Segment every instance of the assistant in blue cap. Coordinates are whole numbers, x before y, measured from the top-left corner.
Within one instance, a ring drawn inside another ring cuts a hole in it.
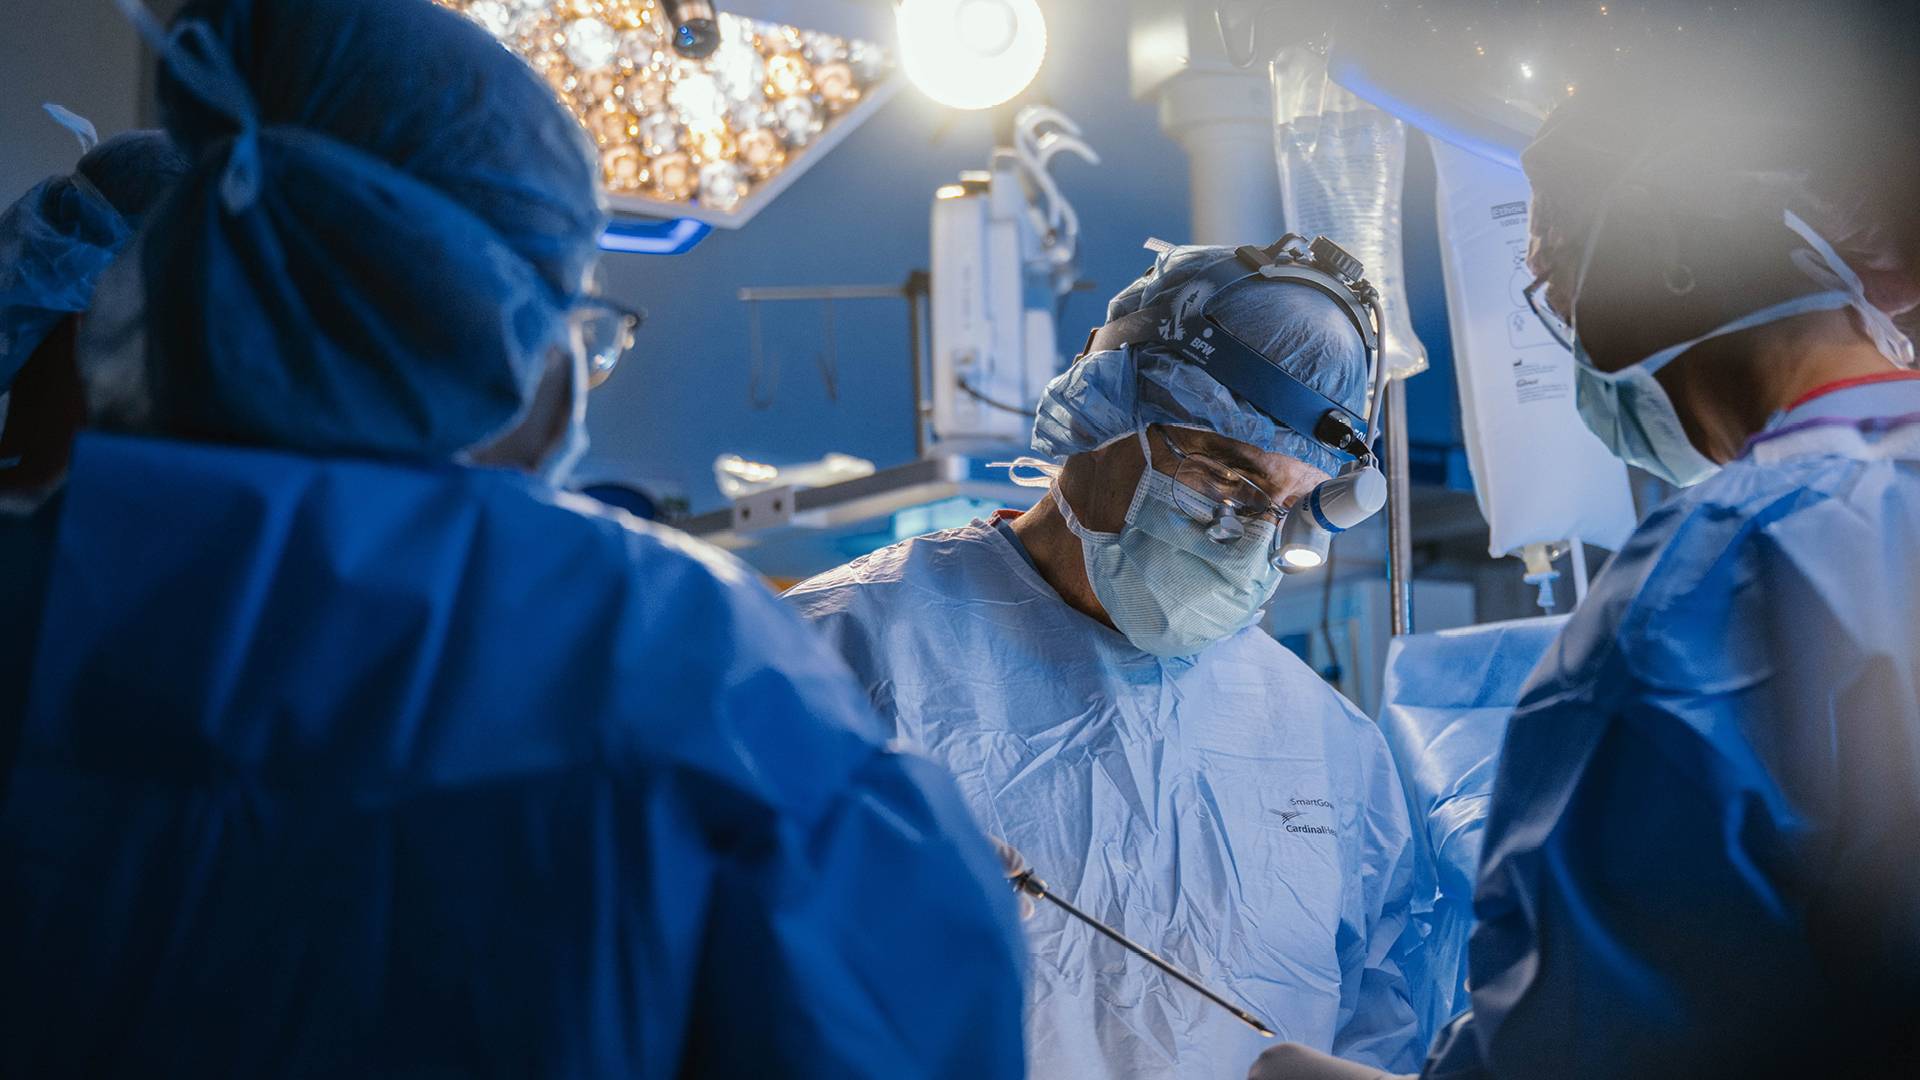
[[[1277,527],[1293,503],[1339,466],[1331,449],[1241,399],[1156,332],[1146,340],[1088,353],[1046,389],[1034,427],[1035,466],[1054,475],[1050,496],[1032,510],[896,544],[799,585],[787,598],[837,645],[897,732],[951,768],[982,828],[1003,839],[1070,902],[1199,976],[1291,1039],[1385,1068],[1412,1069],[1426,1043],[1414,991],[1423,976],[1420,936],[1410,916],[1418,858],[1397,773],[1379,730],[1299,659],[1254,624],[1277,583]],[[1045,905],[1030,922],[1035,972],[1027,1003],[1031,1075],[1048,1077],[1239,1076],[1267,1043],[1256,1031]],[[1369,363],[1360,328],[1325,291],[1242,271],[1238,283],[1202,305],[1213,322],[1271,367],[1339,407],[1359,411]],[[1239,255],[1232,248],[1174,248],[1109,305],[1109,326],[1182,295]]]
[[[1830,170],[1849,153],[1901,154],[1883,126],[1862,122],[1862,97],[1886,95],[1887,118],[1903,123],[1910,95],[1814,66],[1815,97],[1767,64],[1728,82],[1676,97],[1670,84],[1589,85],[1556,111],[1523,158],[1535,193],[1529,263],[1545,293],[1550,331],[1570,318],[1582,419],[1623,459],[1690,486],[1650,514],[1607,567],[1526,685],[1501,747],[1475,894],[1469,970],[1472,1008],[1436,1048],[1427,1072],[1434,1077],[1778,1077],[1899,1075],[1920,1060],[1920,573],[1920,388],[1912,344],[1893,320],[1920,307],[1920,218],[1913,213],[1909,167],[1881,173]],[[1828,93],[1833,109],[1807,108]]]
[[[888,751],[846,669],[734,559],[560,489],[539,476],[577,422],[585,367],[573,333],[604,219],[591,147],[545,83],[474,23],[423,0],[199,0],[164,35],[162,96],[168,126],[194,167],[104,283],[80,357],[92,415],[61,493],[30,515],[0,515],[0,586],[9,598],[0,661],[29,658],[0,701],[0,1075],[1013,1077],[1020,1073],[1020,949],[1012,895],[948,779],[931,763]]]
[[[1792,34],[1790,63],[1758,62],[1734,37],[1689,44],[1690,60],[1723,47],[1727,69],[1593,77],[1553,112],[1522,158],[1533,190],[1528,261],[1545,331],[1569,335],[1581,417],[1620,458],[1686,486],[1649,514],[1611,560],[1523,683],[1510,721],[1491,743],[1461,727],[1444,755],[1460,766],[1460,743],[1499,747],[1478,853],[1466,981],[1470,1007],[1438,1039],[1422,1075],[1430,1080],[1693,1080],[1905,1076],[1920,1062],[1920,509],[1920,372],[1898,319],[1920,310],[1920,226],[1911,187],[1920,148],[1910,137],[1912,49],[1874,75],[1875,45],[1847,27],[1846,3],[1806,9],[1809,26],[1846,51],[1844,66],[1813,62],[1819,39]],[[1262,1063],[1251,1080],[1338,1080],[1351,1072],[1292,1050]]]

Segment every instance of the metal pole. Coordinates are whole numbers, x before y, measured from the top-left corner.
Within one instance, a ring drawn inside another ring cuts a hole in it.
[[[1411,592],[1411,563],[1410,476],[1404,380],[1395,378],[1388,382],[1385,418],[1387,443],[1390,622],[1393,635],[1398,636],[1411,633],[1413,628],[1413,610]]]
[[[925,360],[923,354],[922,301],[930,292],[930,278],[924,270],[913,270],[909,275],[903,289],[908,309],[910,342],[911,384],[916,459],[924,459],[927,455],[927,423],[928,409],[924,398],[926,377],[923,367]]]

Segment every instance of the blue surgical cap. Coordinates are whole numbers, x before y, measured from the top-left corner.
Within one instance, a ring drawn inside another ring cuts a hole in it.
[[[165,434],[323,453],[443,460],[491,439],[520,420],[581,293],[606,221],[595,155],[582,128],[541,78],[472,21],[426,0],[194,0],[176,17],[161,64],[160,97],[166,127],[194,158],[193,169],[143,237],[146,349],[152,425]]]
[[[7,390],[26,361],[63,317],[88,310],[102,273],[131,238],[143,213],[186,171],[186,161],[158,131],[125,133],[92,148],[82,158],[74,174],[49,177],[0,214],[0,393]]]
[[[1308,463],[1332,474],[1342,461],[1313,438],[1276,422],[1194,365],[1159,344],[1136,344],[1085,355],[1049,384],[1041,398],[1031,443],[1035,451],[1058,462],[1071,455],[1096,450],[1153,423],[1198,428]],[[1368,356],[1359,333],[1339,304],[1309,285],[1259,279],[1235,285],[1208,310],[1225,329],[1301,381],[1359,415],[1365,406]],[[1161,301],[1222,260],[1236,257],[1229,247],[1183,246],[1161,253],[1152,269],[1112,299],[1106,315],[1110,322]]]

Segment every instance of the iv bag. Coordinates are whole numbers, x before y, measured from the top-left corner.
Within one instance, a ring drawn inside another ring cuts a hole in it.
[[[1499,558],[1531,544],[1580,539],[1617,551],[1636,523],[1627,470],[1589,430],[1576,412],[1574,359],[1543,327],[1522,294],[1533,278],[1526,265],[1530,192],[1524,173],[1434,139],[1432,145],[1437,171],[1437,212],[1453,350],[1468,460],[1478,504],[1490,527],[1490,554]]]
[[[1417,374],[1427,369],[1427,355],[1410,324],[1402,258],[1402,186],[1405,158],[1405,131],[1402,122],[1367,104],[1328,79],[1326,56],[1309,46],[1292,46],[1281,51],[1271,66],[1276,131],[1275,140],[1286,229],[1310,238],[1323,234],[1362,261],[1366,278],[1379,290],[1385,329],[1384,356],[1390,374],[1399,379]]]

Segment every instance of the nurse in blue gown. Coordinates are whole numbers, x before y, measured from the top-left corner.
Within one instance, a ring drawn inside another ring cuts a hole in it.
[[[1648,517],[1606,569],[1529,680],[1505,736],[1486,825],[1468,958],[1471,1007],[1439,1039],[1422,1075],[1435,1078],[1911,1076],[1920,1058],[1920,508],[1920,379],[1900,317],[1920,303],[1920,219],[1912,209],[1913,151],[1852,97],[1781,93],[1775,71],[1694,96],[1665,85],[1587,85],[1554,115],[1524,157],[1534,192],[1529,300],[1574,353],[1582,418],[1622,459],[1682,489]],[[1255,1067],[1258,1080],[1376,1075],[1287,1048]]]
[[[164,120],[194,166],[102,282],[79,343],[88,417],[63,486],[35,507],[0,514],[0,586],[9,600],[0,652],[11,665],[0,729],[0,1076],[679,1076],[996,1077],[1020,1075],[1021,948],[1010,891],[946,776],[871,739],[872,717],[844,667],[734,559],[555,487],[578,452],[589,336],[610,308],[584,288],[604,222],[591,146],[547,85],[475,25],[423,0],[204,0],[187,5],[167,41],[160,86]]]

